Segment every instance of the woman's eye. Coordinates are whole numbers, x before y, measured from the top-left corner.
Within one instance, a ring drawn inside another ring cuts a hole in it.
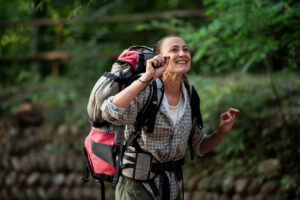
[[[171,49],[172,52],[176,52],[178,50],[176,49]]]

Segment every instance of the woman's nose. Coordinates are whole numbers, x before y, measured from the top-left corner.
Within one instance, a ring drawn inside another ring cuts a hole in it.
[[[179,51],[179,56],[182,56],[186,53],[182,50]]]

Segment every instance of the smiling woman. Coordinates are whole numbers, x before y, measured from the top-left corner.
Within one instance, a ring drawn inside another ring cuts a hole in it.
[[[192,107],[193,97],[192,86],[188,84],[185,74],[191,69],[191,56],[187,44],[182,38],[175,36],[166,36],[157,42],[154,48],[154,58],[147,60],[146,71],[142,76],[116,95],[109,98],[104,101],[101,108],[103,118],[113,124],[121,124],[125,125],[125,138],[128,140],[134,129],[134,125],[137,119],[138,114],[147,102],[152,82],[157,83],[157,88],[160,89],[164,88],[164,94],[162,98],[162,102],[156,114],[154,129],[153,133],[148,133],[146,128],[142,128],[140,135],[133,144],[127,148],[122,162],[132,165],[136,170],[129,171],[121,170],[122,175],[116,187],[116,199],[133,200],[141,199],[145,200],[152,199],[182,199],[182,171],[183,159],[189,142],[194,156],[200,156],[210,151],[221,142],[224,137],[232,128],[235,118],[240,111],[232,108],[220,115],[220,122],[218,127],[214,133],[208,136],[202,132],[202,127],[199,123],[192,115],[196,109]],[[157,175],[143,182],[139,182],[134,171],[142,171],[149,175],[153,173]],[[131,155],[137,155],[143,151],[143,158],[133,157]],[[145,166],[147,162],[150,166]]]

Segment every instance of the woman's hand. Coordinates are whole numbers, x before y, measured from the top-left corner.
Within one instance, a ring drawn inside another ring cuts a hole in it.
[[[141,80],[146,82],[152,78],[152,81],[161,76],[161,75],[165,70],[168,65],[169,61],[169,57],[164,57],[161,55],[157,55],[151,59],[147,60],[146,70],[145,74],[143,74],[140,78]]]
[[[220,116],[220,122],[216,131],[214,131],[214,133],[204,138],[204,139],[200,146],[200,153],[204,155],[206,153],[212,150],[222,141],[226,134],[228,134],[232,127],[234,123],[236,117],[239,113],[240,112],[239,110],[234,108],[230,108],[227,112],[222,113]]]
[[[220,116],[220,122],[218,126],[217,133],[219,134],[226,135],[231,130],[234,123],[235,119],[239,113],[240,112],[239,110],[234,108],[230,108],[227,112],[222,113]]]

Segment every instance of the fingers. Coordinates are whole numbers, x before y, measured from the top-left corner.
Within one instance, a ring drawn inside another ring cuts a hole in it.
[[[236,117],[240,112],[240,110],[233,108],[231,108],[227,111],[234,117]]]
[[[222,113],[220,116],[221,122],[226,124],[231,122],[231,121],[235,119],[235,118],[239,113],[240,111],[239,110],[234,108],[230,108],[227,112]]]
[[[162,55],[158,55],[156,56],[149,61],[152,62],[152,66],[155,68],[158,68],[163,66],[168,62],[168,58],[166,57],[160,56]]]
[[[226,113],[222,113],[221,116],[221,120],[222,122],[227,123],[231,122],[232,118],[233,119],[231,114],[229,113],[231,112],[224,112]]]

